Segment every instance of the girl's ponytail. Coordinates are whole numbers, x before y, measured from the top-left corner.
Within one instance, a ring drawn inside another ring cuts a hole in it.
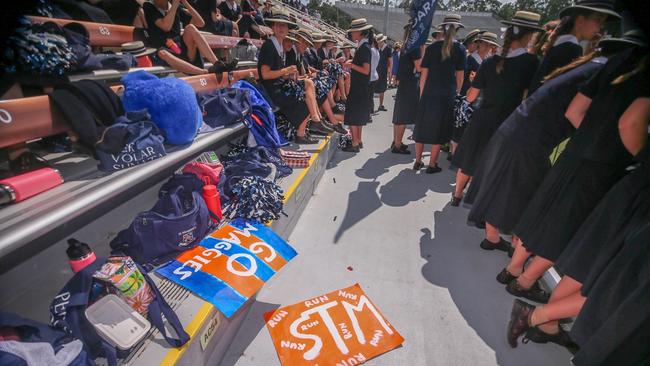
[[[451,53],[451,48],[453,44],[455,36],[457,32],[457,28],[453,25],[446,24],[444,27],[444,42],[441,50],[442,52],[442,60],[445,60],[450,57]]]
[[[509,26],[504,35],[504,40],[500,59],[497,64],[496,67],[497,74],[499,74],[503,71],[506,57],[510,48],[514,35],[514,30],[513,26]]]

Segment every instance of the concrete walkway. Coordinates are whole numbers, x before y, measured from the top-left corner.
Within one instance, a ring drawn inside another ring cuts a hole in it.
[[[266,285],[223,361],[221,366],[280,365],[262,316],[263,312],[358,283],[405,339],[404,346],[369,361],[367,365],[569,365],[570,353],[555,345],[526,344],[512,350],[506,342],[505,331],[513,299],[494,278],[509,260],[503,252],[485,252],[478,247],[483,233],[466,225],[467,209],[447,206],[455,176],[443,154],[439,160],[444,172],[433,175],[412,172],[413,156],[391,154],[388,148],[392,138],[392,118],[393,90],[386,97],[388,112],[381,112],[364,130],[364,148],[360,154],[337,152],[290,239],[300,255]]]

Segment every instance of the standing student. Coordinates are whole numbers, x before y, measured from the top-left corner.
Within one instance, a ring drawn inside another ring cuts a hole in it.
[[[545,178],[523,213],[513,232],[521,239],[507,268],[508,273],[514,278],[505,289],[513,295],[527,298],[543,303],[548,297],[541,289],[537,281],[554,263],[576,231],[606,192],[625,174],[626,168],[632,161],[632,157],[640,151],[647,141],[647,119],[635,119],[633,113],[647,112],[650,107],[650,63],[648,59],[648,48],[636,47],[611,58],[604,68],[584,85],[573,99],[565,114],[568,120],[577,128],[566,148]],[[536,255],[524,271],[524,264],[532,253]]]
[[[480,227],[485,226],[485,238],[480,247],[487,250],[497,249],[506,251],[511,250],[507,242],[499,237],[500,232],[508,233],[513,230],[525,208],[551,167],[550,155],[555,147],[571,135],[574,129],[564,114],[570,102],[577,93],[579,86],[592,76],[605,65],[607,58],[596,51],[581,58],[551,74],[539,90],[524,101],[504,122],[492,137],[485,151],[482,163],[473,179],[464,201],[473,204],[467,221]],[[617,42],[613,40],[604,41],[599,45],[605,54],[612,53],[635,40],[631,39]],[[505,269],[496,279],[505,285],[512,279]],[[518,240],[515,235],[512,239],[517,246]]]
[[[392,88],[397,87],[397,83],[398,83],[396,76],[399,68],[399,60],[401,52],[401,44],[400,42],[396,42],[393,48],[393,51],[391,59],[391,63],[392,65],[390,71],[391,69],[390,78],[390,84]]]
[[[401,52],[399,60],[399,68],[397,72],[396,77],[398,83],[392,121],[394,138],[391,144],[391,152],[398,154],[411,154],[406,145],[402,142],[406,126],[415,122],[419,97],[419,87],[416,73],[419,73],[422,55],[422,50],[420,47],[409,50],[406,49],[406,43],[410,35],[411,26],[410,22],[405,28],[404,43],[404,47]]]
[[[421,65],[421,73],[419,82],[420,100],[415,122],[414,135],[416,156],[413,169],[417,171],[425,165],[421,161],[425,143],[432,145],[430,158],[426,173],[431,174],[442,171],[437,163],[437,159],[440,151],[440,145],[450,141],[453,127],[453,118],[454,98],[460,91],[463,83],[466,58],[466,50],[459,42],[454,40],[457,30],[464,27],[460,22],[460,15],[454,14],[447,14],[441,24],[443,30],[444,40],[435,42],[427,47]]]
[[[620,19],[619,15],[614,10],[614,3],[610,0],[577,0],[575,5],[563,9],[560,13],[560,22],[547,40],[542,49],[544,55],[541,63],[536,71],[530,86],[528,94],[532,94],[541,85],[543,78],[557,68],[564,66],[582,55],[584,51],[580,45],[581,41],[594,39],[600,32],[606,19]]]
[[[371,115],[375,113],[374,102],[375,86],[379,77],[377,68],[380,60],[380,55],[376,38],[375,37],[375,41],[371,45],[371,71],[369,89],[370,100],[369,101],[370,107],[370,111]],[[378,36],[383,36],[382,34],[378,34]],[[372,118],[371,118],[369,122],[372,122]]]
[[[321,125],[314,93],[305,93],[303,101],[299,95],[287,93],[287,88],[282,87],[284,83],[299,72],[295,65],[286,66],[286,55],[283,48],[283,42],[290,28],[294,29],[298,26],[290,20],[288,13],[279,8],[273,10],[273,16],[265,21],[272,24],[274,35],[265,41],[260,50],[258,58],[258,73],[261,79],[261,83],[273,102],[298,130],[295,139],[298,144],[314,144],[318,142],[305,134],[310,115],[312,119],[310,129],[325,134],[330,132]]]
[[[481,64],[491,53],[493,47],[499,47],[496,34],[489,32],[482,32],[476,36],[468,49],[468,53],[464,77],[462,88],[459,95],[465,97],[476,75]],[[451,153],[448,157],[448,161],[453,156],[466,128],[466,124],[459,121],[455,121],[451,140],[452,148]],[[479,100],[475,100],[473,104],[478,107]],[[471,53],[470,49],[475,49]]]
[[[466,34],[465,38],[461,42],[466,49],[468,55],[470,55],[477,51],[478,45],[476,41],[480,38],[480,35],[486,32],[485,30],[475,29]]]
[[[365,18],[359,18],[352,21],[349,32],[353,41],[357,43],[357,50],[354,56],[353,60],[346,61],[345,65],[350,68],[351,78],[350,92],[347,99],[344,119],[344,123],[350,126],[350,131],[352,135],[352,144],[344,148],[343,151],[354,152],[358,152],[362,143],[362,127],[370,121],[369,88],[371,69],[371,54],[370,45],[373,41],[372,25],[369,24]]]
[[[527,46],[533,34],[542,30],[539,26],[540,14],[525,11],[517,11],[512,19],[508,21],[501,21],[507,26],[501,55],[492,56],[483,62],[468,92],[467,99],[471,104],[482,91],[482,98],[480,107],[475,111],[452,160],[454,165],[458,166],[455,191],[452,195],[451,206],[459,206],[465,187],[473,175],[488,142],[499,126],[521,102],[530,83],[533,74],[539,63],[537,57],[527,52]]]
[[[386,35],[381,35],[381,37],[377,39],[378,50],[380,55],[379,62],[377,66],[378,79],[376,83],[374,92],[379,94],[379,104],[378,111],[387,111],[384,105],[384,95],[388,85],[389,71],[392,66],[392,48],[386,43],[387,37]]]

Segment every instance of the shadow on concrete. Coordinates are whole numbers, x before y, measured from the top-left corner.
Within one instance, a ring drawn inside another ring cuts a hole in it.
[[[471,230],[463,223],[468,211],[464,209],[447,206],[443,210],[434,213],[434,233],[428,228],[421,229],[420,247],[421,257],[427,261],[421,271],[424,278],[432,284],[446,288],[459,311],[467,322],[490,348],[494,350],[498,364],[503,366],[516,365],[555,365],[568,364],[570,355],[567,350],[552,344],[521,344],[515,349],[510,348],[506,339],[506,330],[510,312],[514,298],[505,291],[504,286],[496,281],[495,276],[508,262],[508,256],[502,252],[487,252],[480,249],[481,231]]]
[[[377,187],[379,186],[379,182],[365,182],[361,181],[358,185],[357,189],[349,194],[346,212],[342,221],[334,237],[334,243],[338,242],[344,233],[366,217],[381,207],[382,204],[377,193]]]
[[[386,150],[376,154],[376,156],[366,161],[363,166],[355,171],[356,176],[365,179],[375,179],[389,171],[389,168],[396,165],[408,163],[413,161],[413,155],[404,155],[391,153],[390,148]]]
[[[226,354],[219,364],[221,366],[234,366],[259,333],[265,328],[264,313],[278,309],[281,305],[256,301],[253,305],[242,324],[232,343],[227,349]],[[269,360],[261,361],[260,359],[261,364],[270,364]]]
[[[391,180],[383,185],[380,189],[381,201],[388,206],[397,207],[405,206],[411,202],[418,201],[426,197],[427,192],[431,191],[439,193],[452,193],[452,188],[449,183],[449,176],[443,172],[436,174],[425,174],[423,170],[416,172],[409,168],[401,171]]]

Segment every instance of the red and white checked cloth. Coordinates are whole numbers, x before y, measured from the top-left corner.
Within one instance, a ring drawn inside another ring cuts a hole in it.
[[[293,168],[306,168],[309,166],[309,162],[311,155],[310,153],[302,151],[289,151],[281,149],[280,153],[283,160],[287,165]]]

